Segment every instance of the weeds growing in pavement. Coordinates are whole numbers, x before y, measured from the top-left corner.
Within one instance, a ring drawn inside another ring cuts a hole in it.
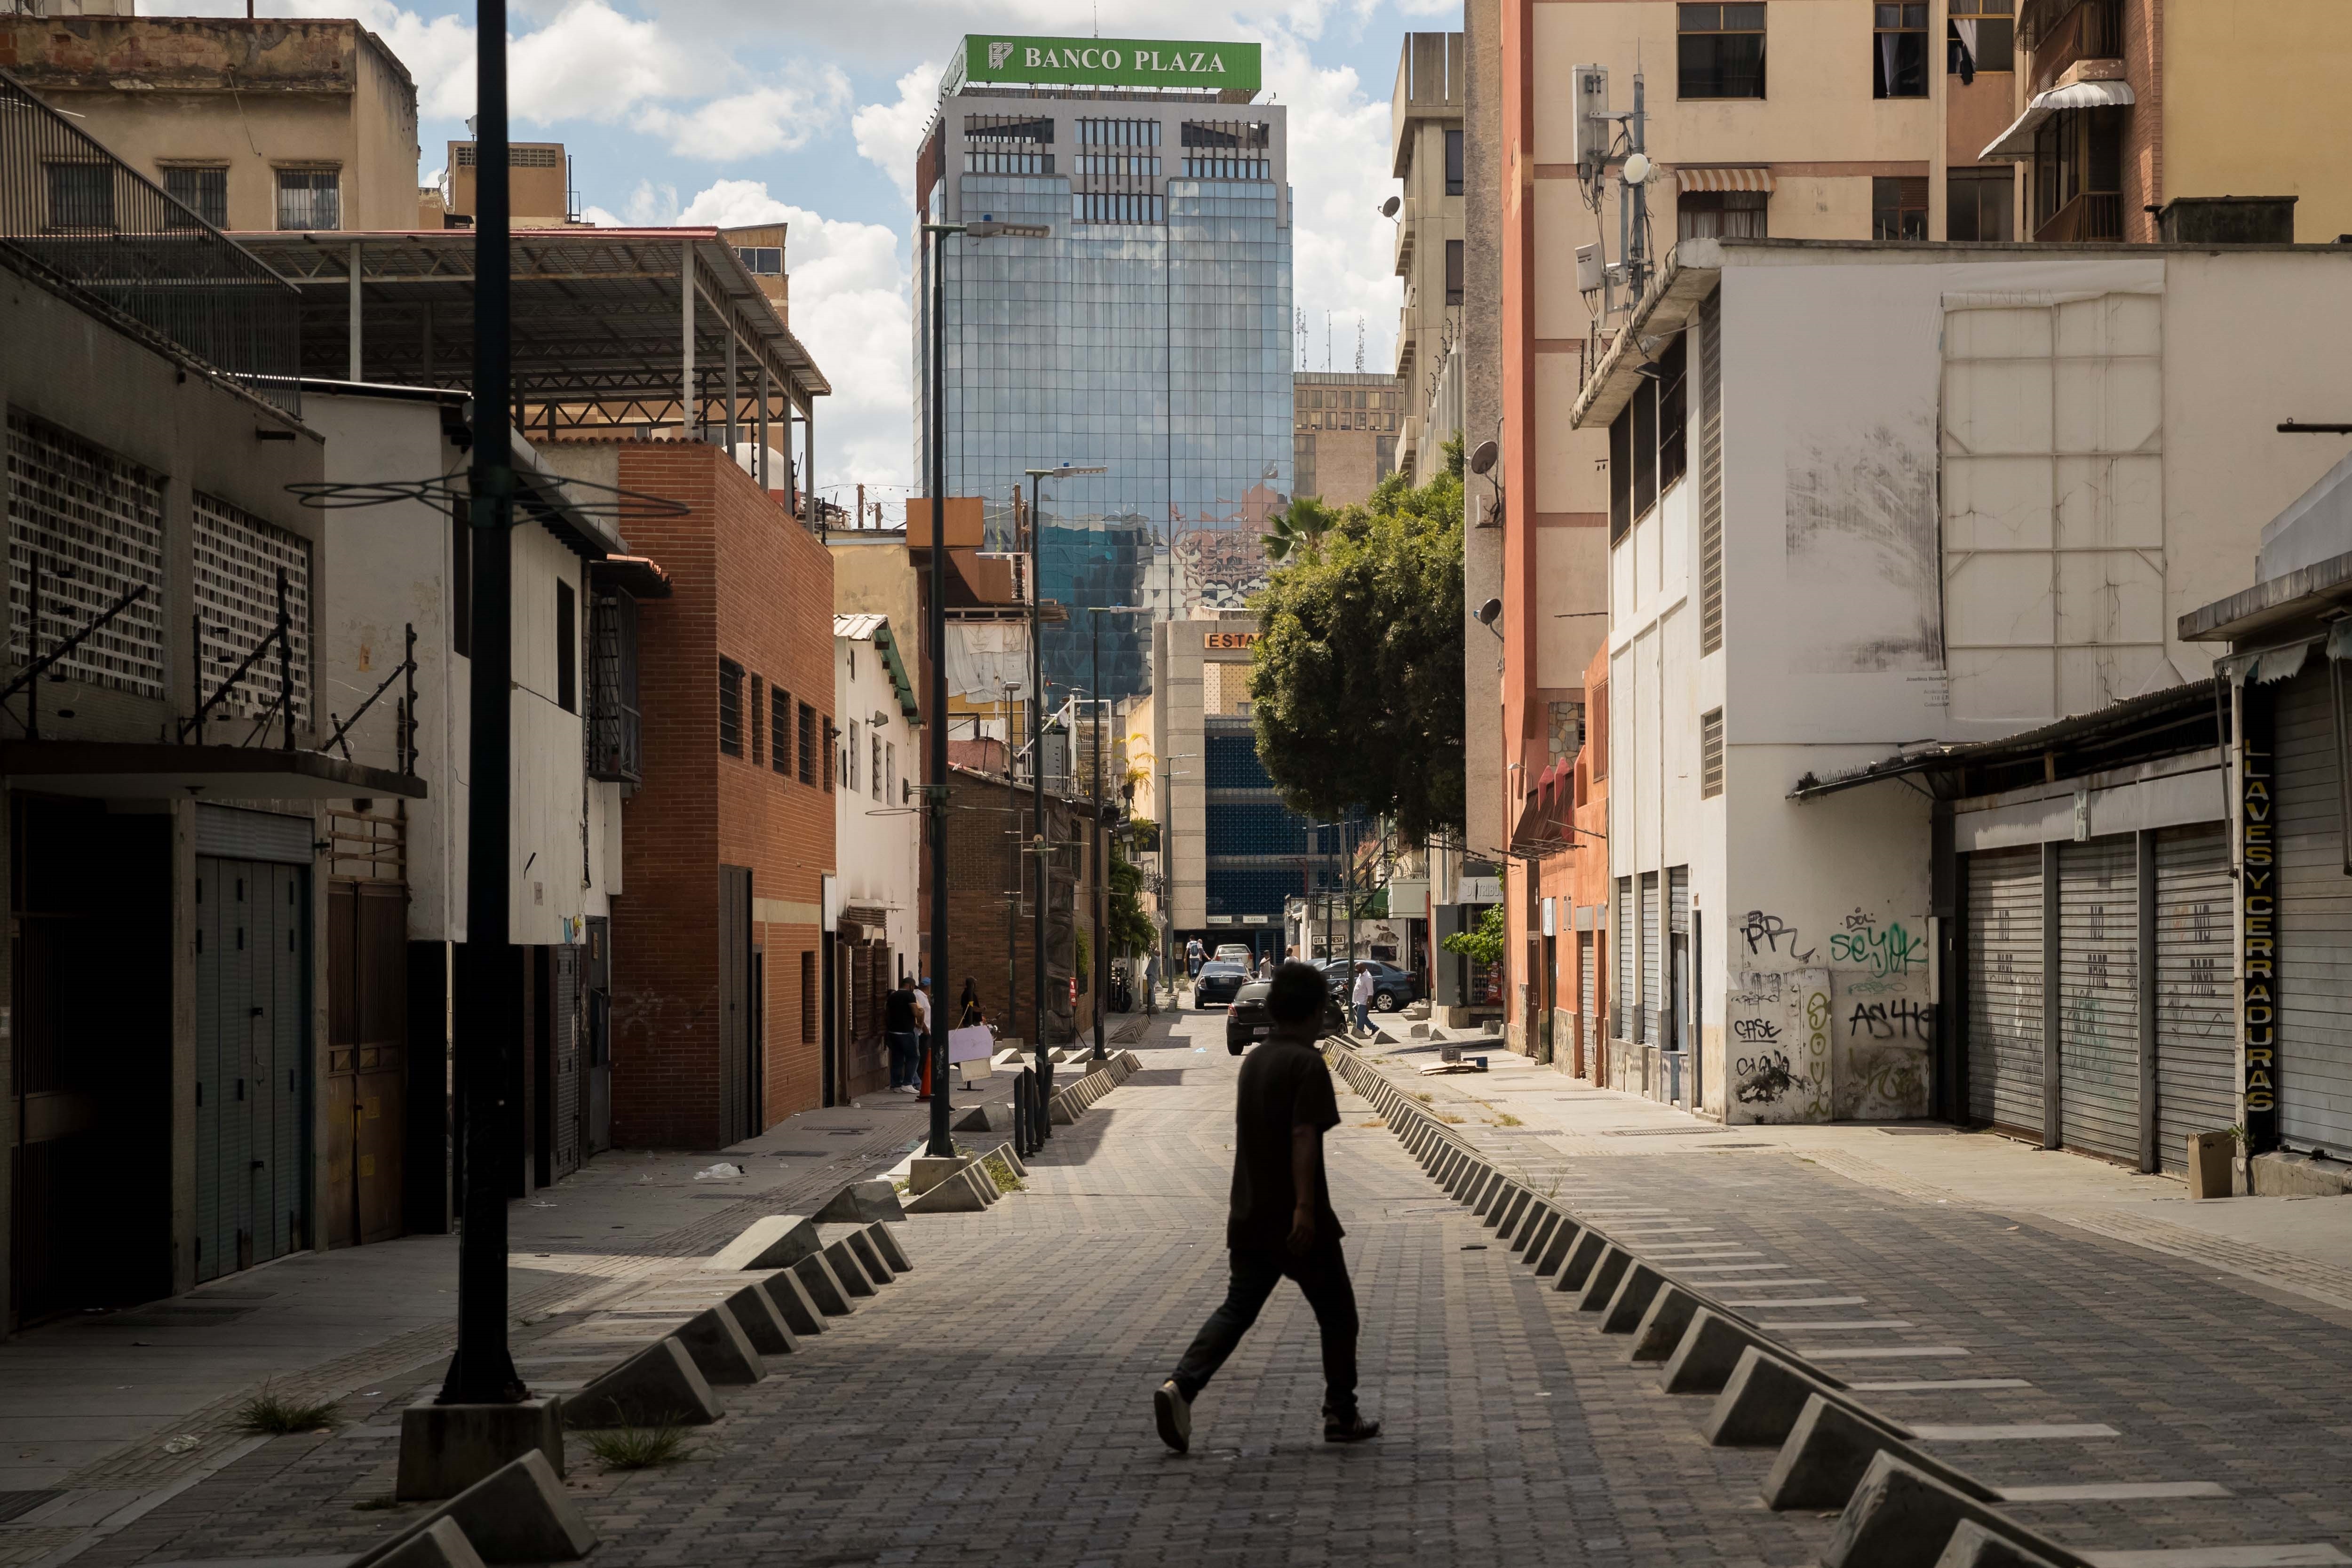
[[[1433,1094],[1424,1091],[1412,1091],[1410,1097],[1424,1105],[1433,1104]]]
[[[1498,1111],[1492,1120],[1492,1124],[1501,1127],[1513,1127],[1524,1125],[1523,1120],[1508,1112]]]
[[[1388,1125],[1384,1119],[1375,1118],[1357,1125],[1366,1129],[1383,1129]]]
[[[1008,1163],[1001,1155],[990,1154],[982,1163],[987,1173],[1001,1192],[1023,1191],[1026,1183],[1016,1175]]]
[[[1444,1123],[1454,1125],[1459,1125],[1464,1123],[1465,1118],[1441,1112],[1436,1114],[1437,1120]]]
[[[380,1494],[359,1500],[352,1505],[353,1510],[361,1511],[374,1511],[393,1509],[399,1506],[400,1500],[393,1494]]]
[[[669,1465],[690,1457],[694,1450],[677,1423],[666,1422],[651,1426],[599,1429],[586,1433],[589,1449],[607,1470],[635,1470]]]
[[[337,1425],[334,1402],[290,1400],[275,1393],[266,1384],[263,1389],[238,1407],[235,1417],[239,1427],[247,1434],[272,1436],[321,1430]]]

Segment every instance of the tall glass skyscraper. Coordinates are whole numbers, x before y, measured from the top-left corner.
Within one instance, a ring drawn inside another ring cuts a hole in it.
[[[983,498],[990,549],[1012,550],[1026,468],[1103,465],[1108,474],[1045,482],[1040,513],[1038,593],[1073,607],[1069,622],[1045,627],[1046,696],[1091,684],[1088,605],[1157,605],[1179,618],[1240,602],[1265,580],[1262,534],[1291,493],[1291,222],[1283,109],[1256,101],[1255,47],[967,39],[918,157],[918,199],[926,221],[969,223],[985,218],[1048,227],[1049,237],[947,238],[944,254],[947,493]],[[1114,616],[1102,625],[1103,693],[1117,697],[1149,690],[1150,631],[1140,616]],[[929,485],[931,302],[919,280],[916,340],[918,489]],[[1246,86],[1171,86],[1186,69],[1217,71],[1247,48]],[[992,59],[996,80],[974,80]]]

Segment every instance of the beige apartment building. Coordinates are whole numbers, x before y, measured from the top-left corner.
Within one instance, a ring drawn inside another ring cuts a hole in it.
[[[1392,175],[1403,183],[1395,218],[1395,274],[1404,284],[1396,348],[1396,380],[1404,391],[1404,417],[1396,464],[1417,480],[1427,476],[1442,459],[1443,443],[1462,428],[1462,367],[1454,352],[1460,336],[1465,288],[1464,92],[1466,60],[1462,33],[1407,33],[1401,54],[1391,108]]]
[[[571,182],[571,161],[562,143],[509,142],[509,208],[513,228],[552,228],[578,223],[578,204]],[[448,142],[442,188],[420,190],[420,227],[444,226],[433,215],[463,220],[448,226],[470,226],[477,213],[478,145],[469,140]]]
[[[123,14],[0,15],[0,65],[134,168],[215,226],[230,230],[408,230],[417,223],[418,110],[415,87],[405,68],[377,36],[352,20],[132,16],[129,0],[118,0]]]
[[[1314,495],[1333,507],[1364,502],[1381,479],[1396,468],[1399,433],[1405,420],[1405,389],[1395,376],[1370,374],[1294,372],[1294,489],[1298,495]]]

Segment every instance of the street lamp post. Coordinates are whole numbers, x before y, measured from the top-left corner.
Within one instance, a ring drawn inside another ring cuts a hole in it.
[[[1105,699],[1100,679],[1100,616],[1114,613],[1150,613],[1149,606],[1087,605],[1091,622],[1090,695],[1094,707],[1094,752],[1091,786],[1095,821],[1093,924],[1096,973],[1092,989],[1094,1003],[1094,1044],[1091,1060],[1104,1060],[1103,1036],[1105,1025],[1104,980],[1108,963],[1106,942],[1108,892],[1107,835],[1101,819],[1105,802],[1102,773],[1103,740],[1102,719]]]
[[[945,661],[946,508],[944,389],[944,296],[942,244],[946,236],[1043,237],[1051,234],[1047,226],[1005,224],[985,219],[969,224],[922,224],[929,275],[930,335],[930,456],[929,480],[931,528],[925,633],[930,659],[926,799],[929,816],[930,942],[929,969],[935,989],[929,1048],[932,1084],[928,1155],[952,1158],[949,1079],[949,1013],[944,1000],[950,985],[948,929],[948,700]]]

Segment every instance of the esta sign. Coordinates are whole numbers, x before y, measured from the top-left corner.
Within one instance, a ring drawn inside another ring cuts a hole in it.
[[[964,78],[968,82],[1232,89],[1254,92],[1261,87],[1261,47],[1257,44],[970,35],[965,37]]]
[[[1251,648],[1259,639],[1261,633],[1254,632],[1211,632],[1203,634],[1203,646],[1205,650],[1234,650]]]

